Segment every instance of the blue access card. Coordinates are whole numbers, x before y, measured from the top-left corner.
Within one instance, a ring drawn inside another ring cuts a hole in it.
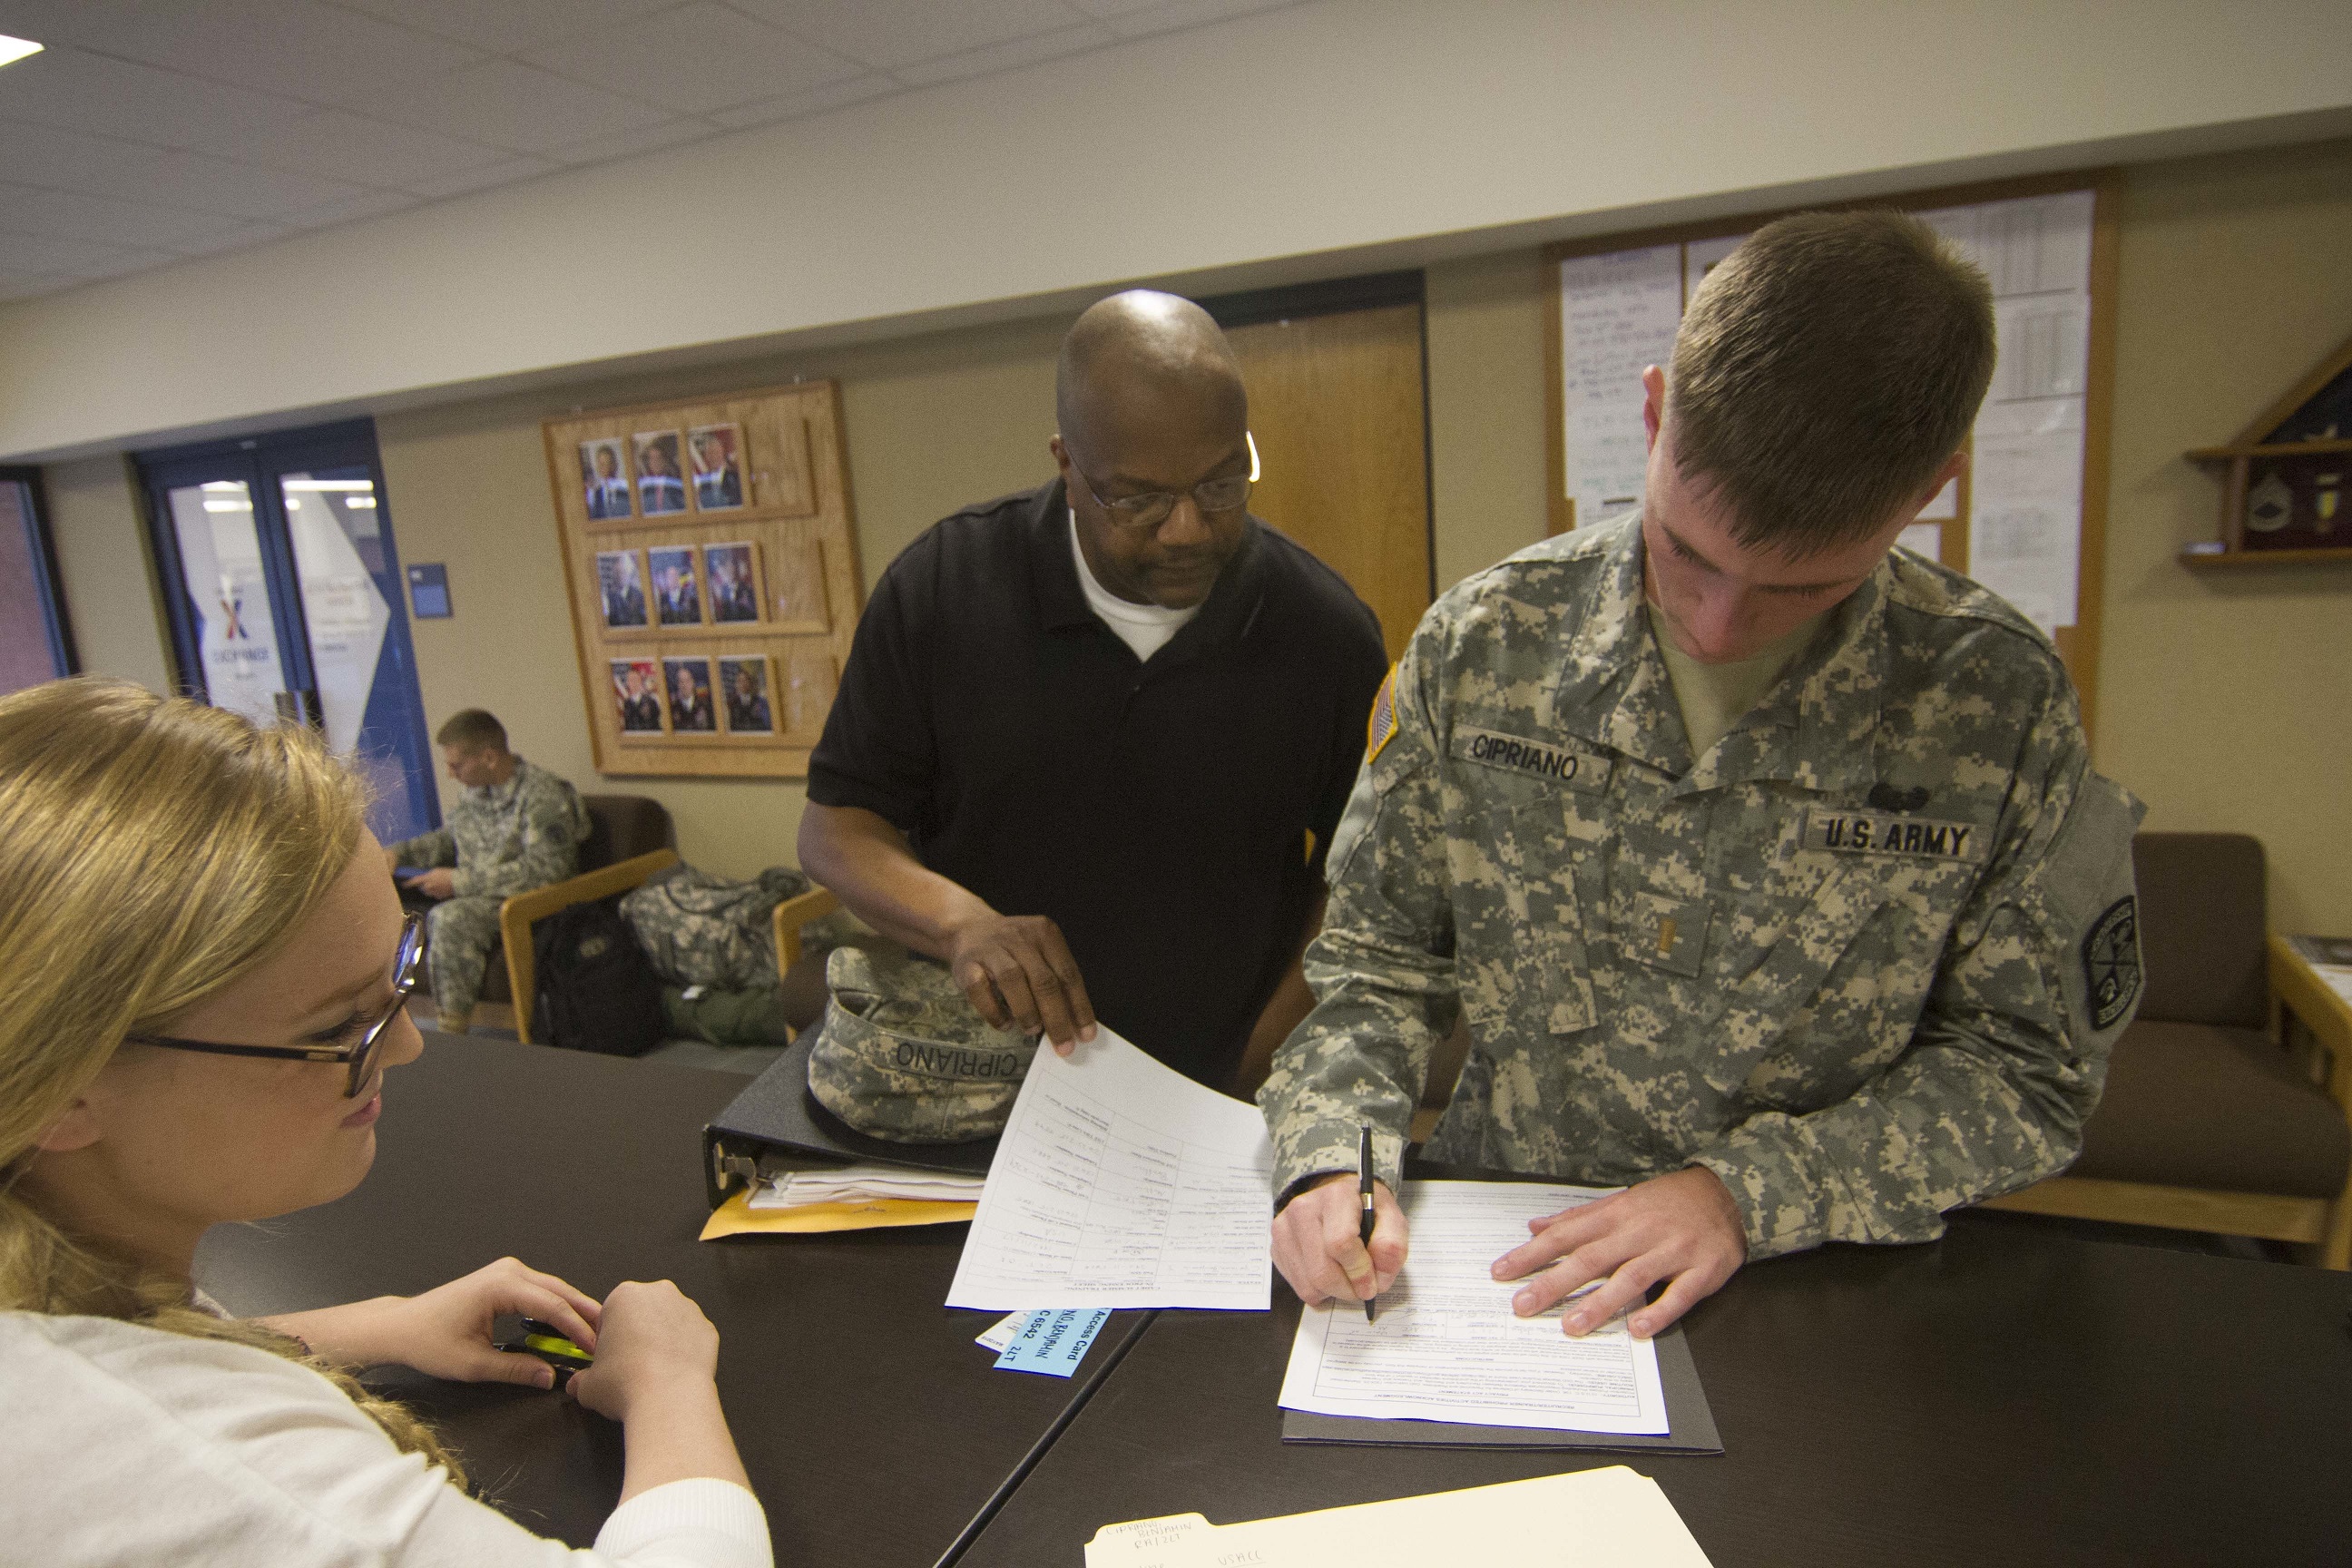
[[[1012,1343],[1000,1355],[994,1365],[999,1369],[1067,1377],[1075,1373],[1095,1337],[1110,1314],[1108,1310],[1077,1310],[1031,1311]]]

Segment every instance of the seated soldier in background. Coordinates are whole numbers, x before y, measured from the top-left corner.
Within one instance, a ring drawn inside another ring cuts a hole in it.
[[[461,1033],[467,1027],[490,950],[499,937],[499,905],[509,896],[570,878],[578,870],[578,851],[591,826],[585,808],[572,784],[511,752],[503,726],[488,711],[470,708],[451,717],[435,735],[451,777],[466,788],[441,829],[385,847],[385,858],[408,902],[427,909],[428,963],[440,1029]]]
[[[1222,331],[1197,304],[1139,289],[1097,302],[1072,327],[1057,362],[1054,482],[950,516],[908,546],[876,585],[811,767],[799,846],[804,869],[881,933],[940,961],[991,1025],[1047,1034],[1059,1047],[1091,1036],[1097,1014],[1159,1059],[1211,1087],[1254,1083],[1268,1053],[1311,1004],[1297,961],[1321,914],[1322,858],[1363,754],[1365,719],[1385,663],[1379,623],[1337,574],[1245,510],[1255,467],[1241,370]]]

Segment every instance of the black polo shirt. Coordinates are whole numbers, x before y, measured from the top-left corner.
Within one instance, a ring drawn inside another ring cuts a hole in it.
[[[1202,1081],[1222,1086],[1301,940],[1329,842],[1362,759],[1368,709],[1387,666],[1377,619],[1337,574],[1255,517],[1200,613],[1144,662],[1087,607],[1076,573],[1060,481],[950,515],[918,538],[884,573],[865,612],[807,781],[812,802],[872,810],[906,832],[922,862],[1008,915],[1045,914],[1064,931],[1099,1019],[1157,1058]]]

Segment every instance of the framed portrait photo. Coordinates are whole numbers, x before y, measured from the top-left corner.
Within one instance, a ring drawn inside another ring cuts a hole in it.
[[[620,732],[625,736],[658,736],[665,732],[664,717],[660,694],[660,670],[652,659],[611,659],[608,663]]]
[[[633,437],[639,510],[647,517],[685,512],[688,509],[686,485],[683,474],[680,436],[675,431],[636,433]]]
[[[663,675],[670,721],[671,734],[716,733],[719,728],[714,700],[710,658],[704,657],[671,657],[662,659]]]
[[[652,548],[646,552],[657,625],[665,627],[702,625],[703,616],[695,548],[689,546]]]
[[[649,607],[639,554],[635,549],[596,552],[596,564],[603,625],[607,631],[642,630],[649,626]]]
[[[581,442],[579,448],[583,495],[590,521],[625,520],[633,516],[629,472],[622,442],[616,437]]]
[[[713,624],[757,623],[760,619],[762,590],[759,576],[757,545],[750,541],[710,544],[704,547],[706,587]]]
[[[688,432],[688,455],[695,506],[699,512],[736,510],[745,505],[747,491],[744,476],[742,431],[740,424],[730,423],[692,426]]]
[[[726,729],[730,734],[768,736],[775,734],[771,660],[767,654],[719,658],[719,681],[726,719]]]

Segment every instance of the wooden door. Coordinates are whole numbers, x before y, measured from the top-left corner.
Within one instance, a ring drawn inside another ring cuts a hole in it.
[[[1432,598],[1433,574],[1430,521],[1422,309],[1418,302],[1263,321],[1230,329],[1227,334],[1242,363],[1262,470],[1251,509],[1340,574],[1379,616],[1390,658],[1397,658]]]

